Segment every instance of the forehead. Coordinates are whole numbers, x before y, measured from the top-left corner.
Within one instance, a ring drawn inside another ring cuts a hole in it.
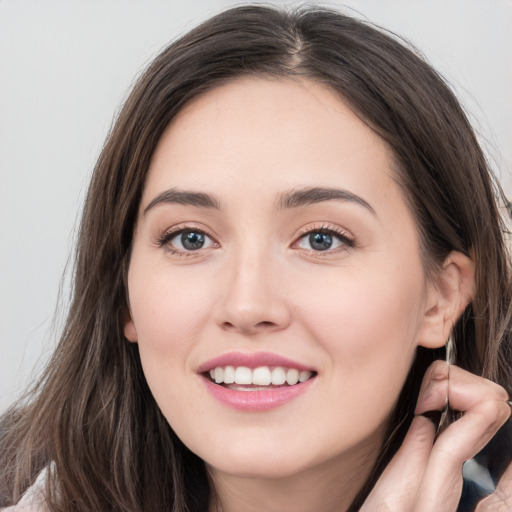
[[[250,180],[255,185],[264,183],[288,187],[299,180],[304,187],[343,178],[345,185],[357,188],[364,184],[370,185],[393,175],[393,155],[383,140],[352,112],[339,95],[323,85],[308,80],[268,79],[246,77],[215,88],[193,100],[177,115],[165,131],[152,158],[146,188],[148,192],[170,185],[168,181],[178,181],[184,185],[221,186],[223,178],[233,181]]]

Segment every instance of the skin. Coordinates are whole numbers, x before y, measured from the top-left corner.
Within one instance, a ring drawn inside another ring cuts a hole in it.
[[[125,336],[138,344],[145,376],[159,407],[181,440],[205,461],[217,493],[223,510],[338,511],[346,509],[369,474],[383,439],[383,430],[410,367],[417,346],[438,347],[446,342],[451,327],[471,297],[474,279],[472,261],[459,253],[451,253],[436,279],[427,280],[421,258],[417,226],[393,174],[393,156],[387,146],[332,91],[314,82],[244,78],[216,88],[192,101],[168,126],[153,155],[138,215],[128,276],[130,315],[125,324]],[[291,358],[318,372],[307,392],[279,408],[263,412],[236,411],[218,402],[207,392],[198,369],[206,360],[233,351],[249,353],[265,351]],[[403,468],[389,472],[370,496],[370,511],[396,497],[389,510],[415,510],[410,503],[403,504],[402,494],[417,496],[433,445],[433,426],[422,417],[413,423],[411,447],[421,438],[422,457],[412,458],[420,476],[402,492]],[[293,207],[282,207],[282,195],[310,187],[334,188],[348,191],[364,201],[334,199]],[[204,193],[214,198],[216,207],[153,201],[169,189]],[[180,237],[168,234],[184,229],[207,234],[203,248],[188,251],[180,247]],[[333,247],[324,252],[312,249],[307,234],[327,229],[335,231]],[[431,405],[441,409],[447,397],[446,375],[439,400]]]

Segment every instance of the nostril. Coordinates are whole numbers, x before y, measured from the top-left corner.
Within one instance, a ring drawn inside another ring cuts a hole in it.
[[[261,321],[263,322],[259,322],[256,326],[257,327],[266,328],[273,327],[276,325],[272,322],[268,321]]]
[[[222,328],[227,331],[239,331],[247,333],[255,333],[259,331],[267,331],[276,328],[277,324],[271,321],[262,321],[255,324],[245,323],[236,324],[228,321],[222,322]]]

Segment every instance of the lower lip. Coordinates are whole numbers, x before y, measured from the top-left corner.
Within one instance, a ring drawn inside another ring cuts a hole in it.
[[[286,386],[259,391],[247,391],[233,390],[216,384],[205,377],[202,377],[207,389],[212,396],[222,404],[237,410],[252,412],[266,411],[277,408],[286,404],[298,397],[307,391],[316,377],[313,377],[302,383],[291,386]]]

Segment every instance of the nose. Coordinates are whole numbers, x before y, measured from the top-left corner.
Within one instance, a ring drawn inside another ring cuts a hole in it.
[[[229,268],[219,283],[223,288],[220,300],[217,305],[217,322],[223,330],[241,333],[247,335],[254,335],[259,333],[277,331],[285,328],[289,325],[291,316],[289,305],[283,285],[283,273],[267,254],[247,253],[240,254],[229,263]]]

